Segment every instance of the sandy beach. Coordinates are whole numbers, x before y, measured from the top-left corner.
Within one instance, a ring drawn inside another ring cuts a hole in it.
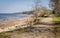
[[[0,32],[6,31],[10,31],[11,30],[23,28],[28,26],[30,25],[27,25],[28,22],[33,20],[33,18],[32,17],[28,17],[26,18],[18,20],[12,21],[11,21],[8,23],[4,24],[0,26]]]

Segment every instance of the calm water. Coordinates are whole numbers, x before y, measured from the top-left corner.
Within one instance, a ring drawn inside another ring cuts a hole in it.
[[[0,14],[0,21],[9,21],[21,19],[31,16],[32,15],[24,14]]]

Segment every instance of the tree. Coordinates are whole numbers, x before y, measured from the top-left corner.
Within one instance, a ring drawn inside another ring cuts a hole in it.
[[[56,15],[60,16],[60,0],[50,0],[50,5],[52,9],[53,7],[53,11]]]
[[[34,0],[34,6],[35,4],[34,9],[33,16],[34,14],[34,19],[35,25],[38,21],[37,17],[38,18],[39,17],[38,14],[40,10],[40,0]]]

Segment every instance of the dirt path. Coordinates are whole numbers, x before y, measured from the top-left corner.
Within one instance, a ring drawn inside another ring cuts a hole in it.
[[[9,38],[55,38],[55,34],[54,31],[55,33],[54,28],[49,28],[49,26],[47,25],[42,25],[44,26],[40,25],[42,27],[40,28],[38,24],[38,28],[36,25],[34,28],[27,28],[27,30],[26,28],[27,32],[20,33],[16,32],[11,33],[11,37]],[[46,17],[48,18],[44,18],[44,19],[40,21],[43,23],[48,24],[52,24],[53,20],[52,17]],[[31,29],[31,30],[30,31],[30,29]],[[29,31],[29,32],[28,33],[28,31]],[[8,34],[9,34],[9,33],[8,32]]]
[[[51,33],[46,31],[44,32],[37,32],[31,33],[27,33],[17,34],[10,37],[12,38],[55,38],[53,33]],[[50,35],[49,36],[49,34],[50,34]]]
[[[37,27],[36,25],[34,29],[33,27],[31,31],[32,31],[34,32],[28,32],[19,34],[12,35],[11,38],[55,38],[55,36],[53,32],[53,28],[49,28],[49,27],[50,26],[46,25],[41,26],[43,25],[39,25],[44,28],[40,28],[38,24]],[[44,19],[40,21],[43,23],[47,23],[51,24],[53,20],[52,17],[46,17],[48,18],[44,18]],[[28,30],[29,31],[31,29],[27,28]],[[51,25],[51,27],[52,27],[52,26]]]
[[[40,21],[43,23],[49,24],[53,24],[53,18],[51,17],[48,17],[44,18]]]

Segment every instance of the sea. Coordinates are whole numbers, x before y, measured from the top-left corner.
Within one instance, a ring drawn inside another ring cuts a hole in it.
[[[0,22],[7,22],[16,20],[20,20],[28,17],[32,15],[24,14],[6,14],[2,13],[4,14],[0,14]]]

